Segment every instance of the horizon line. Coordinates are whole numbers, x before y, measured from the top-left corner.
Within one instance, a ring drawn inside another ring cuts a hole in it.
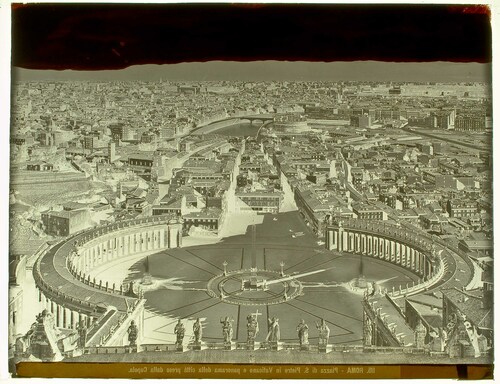
[[[87,81],[122,81],[133,80],[152,81],[157,80],[176,81],[322,81],[419,82],[429,82],[446,83],[469,82],[492,83],[492,63],[435,61],[431,62],[392,62],[369,60],[347,61],[287,61],[283,60],[237,61],[210,60],[167,64],[148,63],[129,66],[121,69],[81,70],[72,68],[60,69],[34,69],[11,66],[12,81],[78,80]]]

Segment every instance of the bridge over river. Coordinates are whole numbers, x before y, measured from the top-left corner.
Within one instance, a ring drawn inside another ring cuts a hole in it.
[[[218,130],[226,128],[231,125],[248,121],[252,124],[255,122],[259,122],[262,124],[269,123],[274,121],[274,114],[257,114],[253,115],[232,116],[214,121],[208,124],[197,127],[193,129],[183,137],[187,137],[191,135],[196,135],[212,133]]]

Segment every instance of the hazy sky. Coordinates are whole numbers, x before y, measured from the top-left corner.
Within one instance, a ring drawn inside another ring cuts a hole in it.
[[[367,61],[347,62],[280,62],[276,61],[238,62],[211,61],[205,62],[186,63],[162,65],[147,65],[133,66],[122,70],[88,71],[81,71],[29,70],[17,68],[13,68],[13,80],[25,81],[48,80],[95,80],[99,81],[114,80],[190,80],[196,81],[205,80],[282,81],[337,81],[341,80],[376,81],[486,82],[491,82],[491,64],[438,62],[420,63],[400,63]]]

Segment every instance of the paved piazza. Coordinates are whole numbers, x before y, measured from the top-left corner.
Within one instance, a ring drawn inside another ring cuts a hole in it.
[[[153,284],[145,289],[146,309],[165,318],[164,324],[158,321],[154,332],[171,339],[177,317],[191,321],[200,318],[203,322],[203,340],[207,342],[221,342],[222,338],[221,318],[227,316],[233,319],[234,341],[246,341],[246,316],[257,311],[263,315],[258,316],[260,330],[255,341],[264,341],[267,333],[267,318],[277,317],[281,325],[281,341],[297,341],[296,326],[302,318],[309,325],[311,343],[317,343],[316,323],[324,317],[331,331],[330,342],[334,344],[362,344],[362,292],[350,289],[349,283],[360,275],[361,256],[327,251],[310,232],[296,211],[277,215],[265,214],[263,223],[256,226],[256,241],[253,247],[251,226],[244,235],[229,237],[216,244],[165,250],[149,257],[149,271],[152,276]],[[377,282],[378,286],[391,290],[417,280],[417,276],[403,268],[365,255],[362,259],[363,273],[367,281]],[[145,263],[143,258],[130,268],[129,279],[142,279],[145,269]],[[303,236],[291,237],[296,232],[304,232]],[[252,252],[255,256],[255,268],[252,268]],[[227,262],[225,274],[223,262]]]

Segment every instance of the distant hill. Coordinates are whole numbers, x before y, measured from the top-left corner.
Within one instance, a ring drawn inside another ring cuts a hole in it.
[[[310,62],[298,61],[294,62],[272,61],[239,62],[229,61],[211,61],[162,65],[135,65],[122,70],[83,71],[30,70],[18,68],[13,68],[13,81],[43,81],[47,80],[86,81],[142,80],[147,81],[298,81],[370,81],[447,82],[491,82],[491,64],[438,62],[418,63],[405,63],[366,61],[342,62]]]

